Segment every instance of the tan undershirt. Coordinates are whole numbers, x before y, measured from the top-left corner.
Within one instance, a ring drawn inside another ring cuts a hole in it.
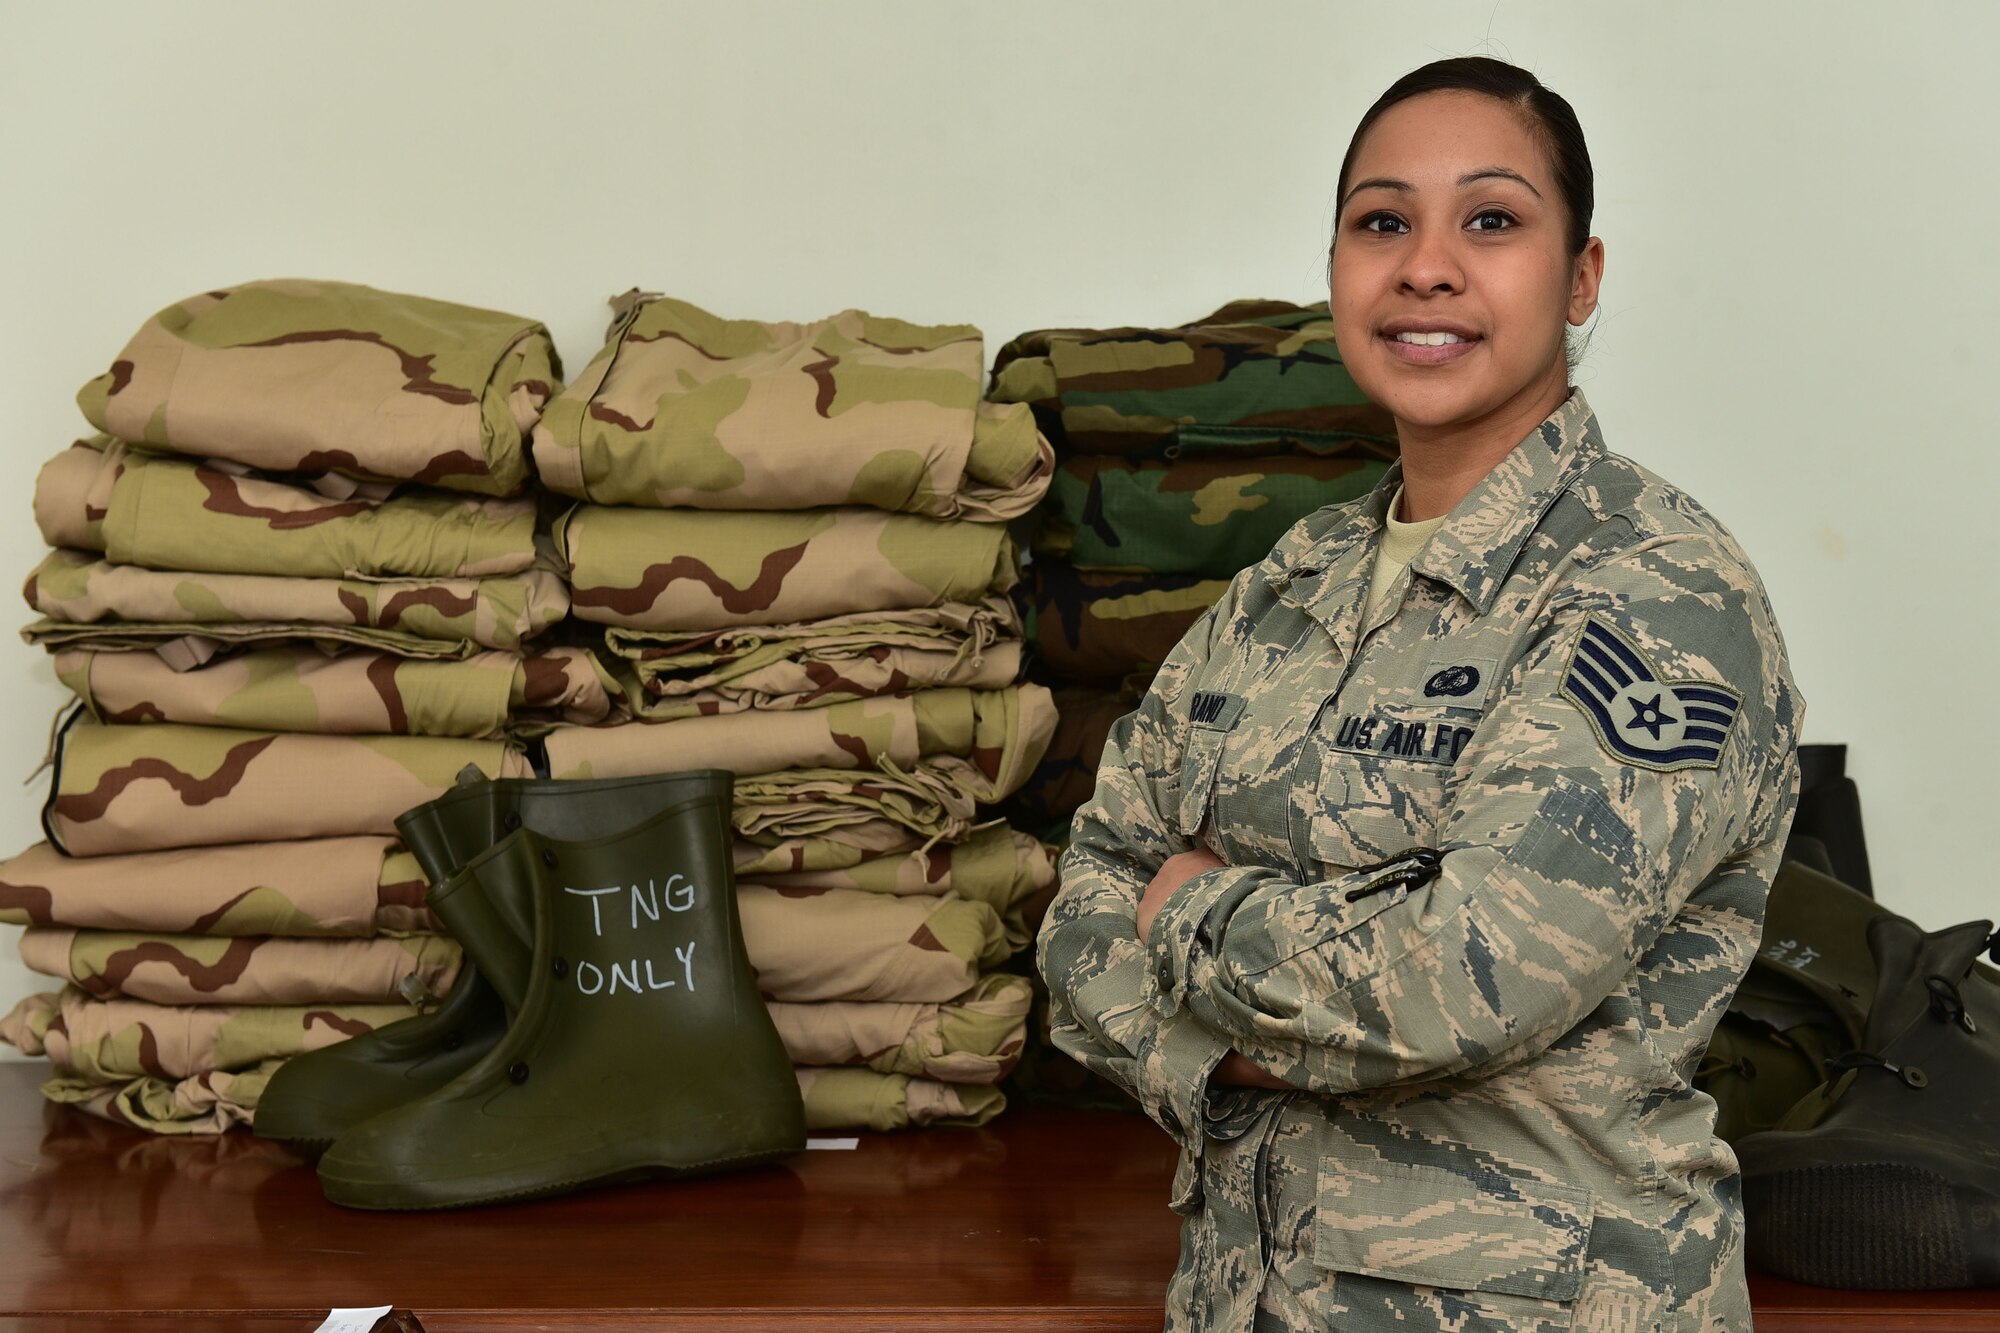
[[[1385,529],[1373,569],[1367,597],[1365,623],[1372,623],[1381,610],[1391,590],[1412,559],[1442,524],[1448,514],[1415,523],[1400,522],[1395,516],[1400,506],[1403,488],[1399,485],[1388,506]]]

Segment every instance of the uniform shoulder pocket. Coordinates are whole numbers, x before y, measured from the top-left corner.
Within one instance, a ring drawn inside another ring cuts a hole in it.
[[[1575,1300],[1582,1287],[1585,1251],[1593,1218],[1593,1198],[1587,1190],[1488,1174],[1476,1178],[1440,1167],[1329,1155],[1321,1159],[1314,1240],[1316,1265],[1344,1273],[1496,1297],[1531,1298],[1538,1307],[1524,1327],[1569,1327],[1564,1305]]]

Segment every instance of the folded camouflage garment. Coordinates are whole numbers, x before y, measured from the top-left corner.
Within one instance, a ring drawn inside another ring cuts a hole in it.
[[[961,840],[972,831],[978,791],[990,788],[990,780],[966,759],[939,755],[897,772],[818,769],[785,770],[736,780],[732,823],[740,836],[769,847],[811,838],[841,843],[873,853],[907,849],[909,833],[931,842]]]
[[[122,998],[99,999],[71,985],[61,992],[30,995],[0,1022],[0,1037],[28,1056],[40,1055],[86,1079],[108,1081],[147,1077],[179,1080],[213,1071],[240,1071],[324,1047],[417,1014],[416,1008],[402,1004],[364,1004],[265,1006],[197,1005],[169,1006]]]
[[[180,1079],[150,1076],[134,1079],[98,1079],[58,1066],[40,1088],[46,1100],[152,1133],[176,1135],[220,1134],[236,1126],[252,1124],[255,1108],[270,1078],[285,1061],[274,1058],[246,1071],[212,1071]]]
[[[982,780],[967,792],[978,801],[997,801],[1017,788],[1044,753],[1057,721],[1049,690],[1037,684],[985,691],[946,687],[871,698],[806,710],[736,713],[663,722],[556,728],[545,739],[550,775],[560,778],[613,778],[700,768],[724,768],[746,777],[792,769],[909,769],[923,759],[952,755],[971,760]]]
[[[746,950],[762,994],[769,1000],[798,1003],[834,1000],[938,1003],[956,999],[974,985],[980,972],[1003,961],[1010,953],[998,916],[990,906],[949,895],[938,897],[903,897],[836,889],[779,890],[739,885],[738,900]]]
[[[512,495],[527,481],[525,438],[559,384],[560,367],[544,327],[521,317],[345,283],[280,278],[204,293],[170,306],[145,323],[106,373],[84,385],[77,402],[94,427],[111,435],[181,455],[232,460],[270,472],[334,472],[362,478],[417,481],[482,494]]]
[[[851,505],[944,518],[1003,520],[1028,512],[1041,497],[1054,459],[1027,409],[980,403],[984,344],[971,326],[919,326],[851,310],[811,324],[723,320],[684,302],[634,293],[620,299],[606,345],[567,390],[548,403],[531,446],[543,484],[561,493],[603,504],[729,510],[792,510]]]
[[[998,1082],[1011,1069],[1023,1047],[1033,988],[1026,977],[996,972],[982,977],[967,993],[951,1001],[933,1004],[834,1002],[815,1004],[770,1003],[770,1012],[793,1063],[810,1066],[866,1066],[874,1071],[950,1083],[989,1084]]]
[[[1076,679],[1117,683],[1137,673],[1147,675],[1157,670],[1193,623],[1226,592],[1229,580],[1178,574],[1160,575],[1083,571],[1051,558],[1034,562],[1033,603],[1026,632],[1039,660],[1049,671]]]
[[[568,614],[568,589],[554,571],[540,567],[521,574],[478,579],[402,580],[328,579],[158,571],[112,564],[91,553],[56,549],[31,574],[22,592],[30,607],[45,617],[21,631],[27,642],[49,646],[80,645],[114,650],[153,649],[177,665],[199,664],[227,645],[298,641],[371,647],[405,656],[439,658],[466,657],[481,648],[514,650]]]
[[[441,928],[424,903],[429,888],[416,861],[391,837],[354,837],[275,842],[96,857],[66,857],[43,841],[0,865],[0,922],[22,925],[221,936],[370,936],[382,931],[434,931]]]
[[[213,1134],[251,1123],[265,1086],[284,1061],[276,1060],[236,1073],[216,1071],[185,1078],[96,1079],[59,1067],[41,1087],[45,1098],[120,1123],[161,1134]],[[795,1070],[804,1100],[807,1127],[814,1130],[897,1130],[917,1126],[981,1125],[1004,1110],[1005,1095],[992,1085],[943,1083],[860,1068],[808,1069]]]
[[[187,670],[176,670],[154,652],[61,649],[53,658],[57,676],[99,721],[113,723],[161,722],[344,735],[386,734],[490,738],[523,719],[578,723],[602,722],[612,708],[602,675],[585,649],[553,649],[528,658],[492,650],[457,660],[431,660],[360,649],[331,654],[309,645],[278,645],[228,654]]]
[[[1055,882],[1054,860],[1048,848],[1032,837],[996,822],[980,826],[957,843],[940,843],[926,850],[886,854],[848,866],[756,875],[754,882],[775,889],[834,888],[903,896],[938,896],[948,893],[987,904],[1004,914],[1011,906]],[[738,869],[739,882],[747,882],[744,871]]]
[[[953,522],[853,508],[780,513],[641,510],[580,505],[558,520],[553,533],[569,564],[573,611],[578,619],[629,628],[684,631],[794,622],[873,611],[896,611],[978,601],[1011,587],[1017,578],[1016,553],[1004,525]]]
[[[356,494],[337,499],[300,486],[137,450],[109,440],[101,450],[80,442],[44,466],[37,479],[34,508],[44,538],[53,546],[102,551],[112,563],[176,571],[308,577],[475,578],[524,572],[536,562],[534,498],[497,499],[418,488],[401,489],[379,499]]]
[[[1187,457],[1194,454],[1342,453],[1358,445],[1393,448],[1397,437],[1392,417],[1362,394],[1343,366],[1326,307],[1267,301],[1239,301],[1177,329],[1056,329],[1025,333],[1002,348],[996,358],[990,397],[997,401],[1028,402],[1059,454],[1109,454],[1135,458]]]
[[[448,936],[428,934],[360,939],[299,939],[96,931],[30,926],[20,936],[20,955],[27,968],[72,984],[99,998],[122,997],[164,1005],[285,1005],[417,1003],[448,993],[461,968],[460,944]]]
[[[1151,464],[1090,455],[1066,458],[1052,486],[1034,542],[1036,552],[1059,556],[1079,568],[1189,574],[1222,580],[1263,559],[1296,521],[1325,506],[1347,502],[1372,491],[1389,466],[1383,459],[1354,452],[1338,456],[1191,457]]]
[[[987,1123],[1005,1109],[1005,1097],[998,1088],[990,1085],[939,1082],[859,1068],[798,1068],[794,1069],[804,1100],[806,1126],[810,1131],[853,1130],[892,1131],[921,1126],[975,1126]]]
[[[119,726],[80,721],[66,727],[56,743],[56,777],[42,818],[50,843],[66,854],[83,857],[257,841],[393,834],[396,815],[446,792],[467,764],[492,777],[529,776],[525,756],[502,741],[396,736],[325,736],[170,724]]]
[[[813,708],[873,696],[938,686],[994,689],[1016,682],[1021,667],[1021,617],[1008,598],[994,597],[976,605],[955,604],[897,612],[876,612],[780,625],[688,632],[606,629],[605,649],[631,713],[654,721],[755,710]]]

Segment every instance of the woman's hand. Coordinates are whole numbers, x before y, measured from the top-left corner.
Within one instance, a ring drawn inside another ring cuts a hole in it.
[[[1168,897],[1190,877],[1205,870],[1223,867],[1226,863],[1203,847],[1169,856],[1148,884],[1138,905],[1136,921],[1138,935],[1142,943],[1146,941],[1152,924]]]
[[[1253,1087],[1285,1091],[1294,1090],[1295,1086],[1264,1070],[1233,1049],[1227,1052],[1211,1073],[1210,1080],[1212,1084]]]

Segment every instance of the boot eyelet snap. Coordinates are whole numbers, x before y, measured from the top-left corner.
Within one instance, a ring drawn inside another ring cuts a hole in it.
[[[529,1067],[526,1062],[518,1061],[509,1066],[507,1073],[511,1082],[517,1085],[523,1084],[529,1079]]]
[[[553,960],[553,973],[559,979],[566,977],[569,966],[565,958],[558,957]]]
[[[522,828],[522,820],[520,814],[511,812],[503,819],[503,828],[509,832]]]
[[[1915,1066],[1905,1066],[1902,1071],[1903,1081],[1912,1088],[1917,1089],[1925,1088],[1928,1083],[1928,1078],[1924,1070]]]
[[[553,850],[548,849],[544,849],[541,854],[541,858],[546,867],[553,868],[557,867],[557,857]]]
[[[446,1035],[443,1042],[444,1048],[448,1051],[455,1051],[461,1048],[464,1040],[461,1033],[455,1031]]]

